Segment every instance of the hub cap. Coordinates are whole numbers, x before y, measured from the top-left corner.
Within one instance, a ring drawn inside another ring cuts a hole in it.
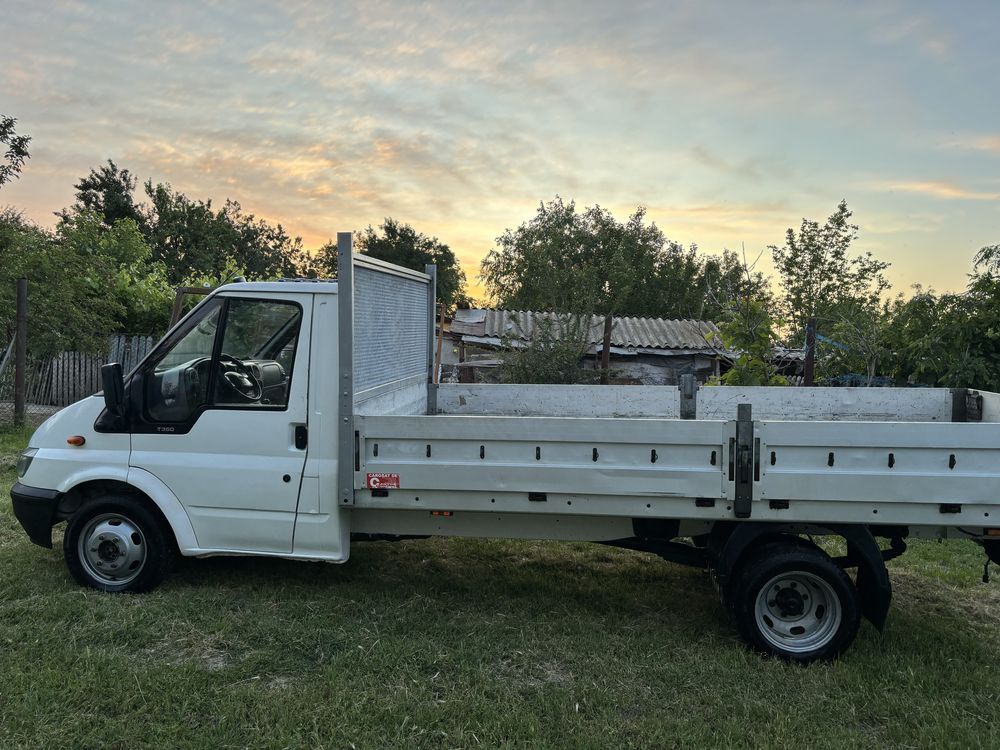
[[[802,571],[792,571],[773,577],[760,591],[755,602],[755,615],[758,628],[766,640],[778,648],[788,652],[801,653],[821,649],[835,637],[841,623],[842,613],[840,601],[830,584],[817,575]]]
[[[116,584],[126,584],[139,575],[146,561],[146,543],[139,526],[129,519],[119,514],[108,513],[97,516],[88,523],[79,537],[78,548],[79,557],[90,575],[100,581]]]

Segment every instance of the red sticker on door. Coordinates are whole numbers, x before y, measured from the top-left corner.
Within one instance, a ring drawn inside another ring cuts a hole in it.
[[[369,489],[400,489],[400,478],[399,474],[393,473],[368,473],[366,476],[366,484]]]

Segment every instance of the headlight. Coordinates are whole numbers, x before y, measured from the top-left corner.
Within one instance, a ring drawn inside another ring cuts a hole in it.
[[[16,465],[17,475],[19,479],[23,477],[27,471],[33,459],[37,452],[38,448],[27,448],[21,453]]]

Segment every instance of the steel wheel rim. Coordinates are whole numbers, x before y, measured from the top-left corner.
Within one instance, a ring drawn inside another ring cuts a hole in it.
[[[803,653],[818,650],[826,646],[834,639],[842,621],[842,609],[840,600],[830,583],[818,575],[804,571],[791,571],[774,576],[759,591],[755,604],[755,618],[758,629],[766,641],[777,648],[790,653]]]
[[[80,559],[89,574],[98,581],[109,584],[124,585],[135,579],[142,571],[146,562],[146,540],[139,525],[125,516],[115,513],[105,513],[97,516],[89,521],[81,533],[77,546]]]

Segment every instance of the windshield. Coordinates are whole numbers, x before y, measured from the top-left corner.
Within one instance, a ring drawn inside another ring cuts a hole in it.
[[[155,366],[155,371],[159,373],[185,363],[201,358],[210,358],[212,355],[216,332],[218,327],[221,307],[217,300],[209,303],[211,309],[185,334],[170,349]]]

